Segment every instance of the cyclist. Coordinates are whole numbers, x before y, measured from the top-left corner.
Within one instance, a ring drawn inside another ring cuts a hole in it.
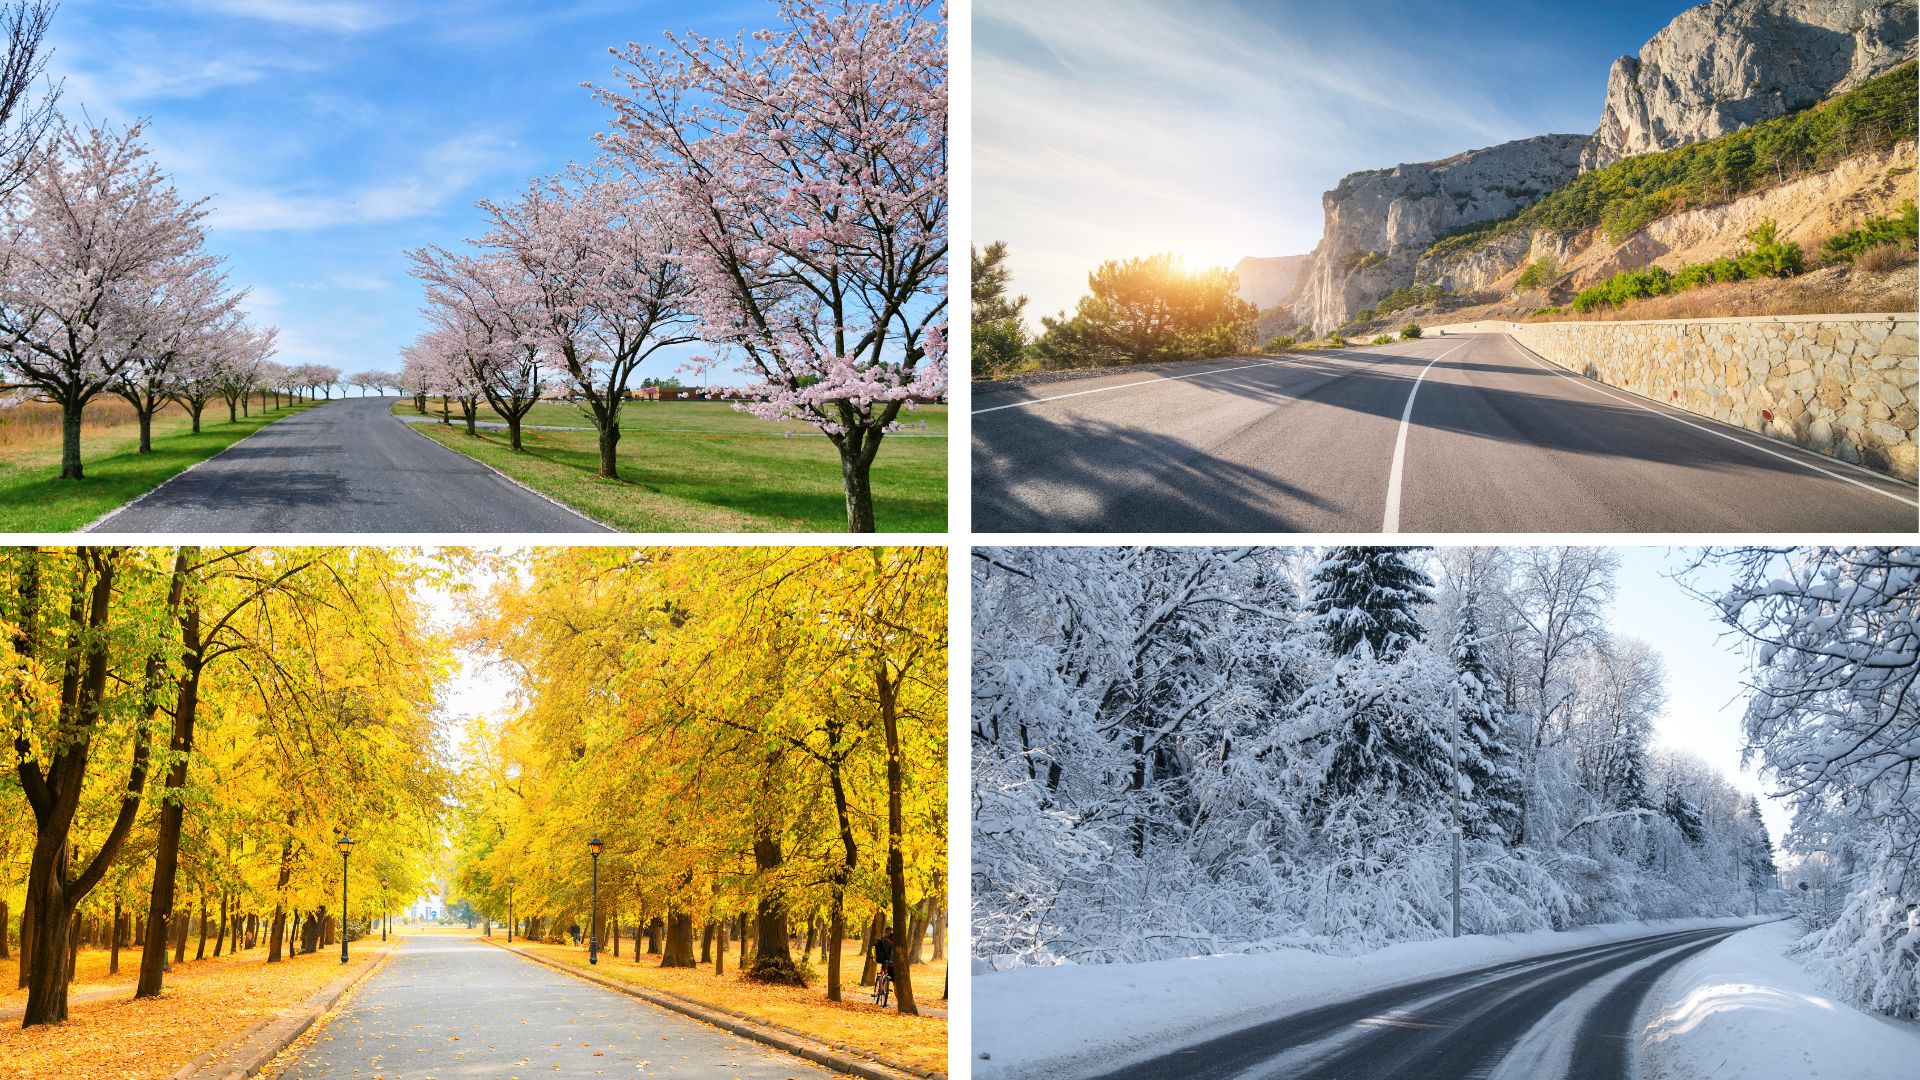
[[[871,949],[876,965],[875,994],[874,1001],[883,1007],[886,1005],[892,977],[892,961],[894,949],[889,929],[883,926],[880,936],[873,942]]]

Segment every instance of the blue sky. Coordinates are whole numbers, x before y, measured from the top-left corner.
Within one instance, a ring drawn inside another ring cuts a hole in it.
[[[1690,6],[1686,1],[1385,3],[1380,0],[1189,0],[1155,3],[1144,0],[976,0],[974,7],[974,195],[976,241],[1003,239],[1011,245],[1016,288],[1031,296],[1030,317],[1070,307],[1084,289],[1086,273],[1105,259],[1172,250],[1195,264],[1230,265],[1241,256],[1304,253],[1318,241],[1322,226],[1321,195],[1347,173],[1425,160],[1543,133],[1590,133],[1599,121],[1609,68]]]
[[[483,228],[475,200],[512,197],[528,179],[594,154],[591,138],[608,116],[580,82],[612,83],[610,48],[633,40],[657,44],[664,29],[725,33],[768,22],[774,8],[764,0],[730,3],[540,2],[441,3],[394,0],[66,0],[53,21],[51,74],[65,79],[62,110],[119,125],[146,116],[155,162],[173,174],[183,194],[213,196],[208,247],[230,258],[231,280],[254,289],[248,306],[258,322],[281,327],[281,363],[328,363],[349,372],[400,367],[399,351],[420,330],[420,289],[407,275],[406,249],[432,242],[452,247]],[[671,375],[679,359],[655,356],[639,375]]]

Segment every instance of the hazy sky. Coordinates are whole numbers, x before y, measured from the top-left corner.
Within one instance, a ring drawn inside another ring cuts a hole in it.
[[[1726,636],[1713,608],[1686,593],[1671,577],[1691,563],[1691,549],[1642,547],[1622,549],[1612,624],[1614,632],[1645,641],[1662,655],[1666,665],[1668,702],[1656,726],[1657,746],[1687,751],[1705,760],[1741,789],[1759,796],[1763,818],[1777,847],[1791,821],[1787,807],[1768,798],[1772,787],[1754,772],[1740,769],[1746,664],[1735,639]],[[1694,585],[1709,589],[1728,578],[1715,567],[1686,576]]]
[[[419,331],[420,288],[407,276],[406,249],[430,243],[452,246],[483,229],[474,201],[513,196],[531,178],[593,154],[592,138],[608,115],[579,84],[611,82],[610,48],[634,40],[657,44],[664,29],[727,33],[768,21],[774,9],[768,1],[660,3],[598,0],[527,4],[504,0],[65,0],[53,20],[51,74],[66,81],[62,109],[119,125],[147,116],[154,163],[172,173],[184,195],[213,197],[209,248],[230,257],[231,281],[254,290],[248,306],[259,322],[280,326],[281,363],[327,363],[349,371],[399,368],[399,352]],[[640,375],[669,375],[679,359],[656,356]]]
[[[1320,196],[1347,173],[1421,161],[1543,133],[1590,133],[1598,123],[1612,60],[1637,49],[1689,4],[1684,0],[1387,3],[1382,0],[1186,0],[1156,4],[1147,0],[976,0],[974,21],[975,241],[1006,240],[1012,249],[1015,287],[1031,297],[1029,319],[1070,307],[1084,291],[1087,272],[1106,259],[1171,250],[1197,265],[1230,265],[1243,255],[1303,254],[1317,243],[1323,225]]]

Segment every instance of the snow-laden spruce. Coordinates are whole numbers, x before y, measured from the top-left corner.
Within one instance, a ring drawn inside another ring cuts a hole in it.
[[[1774,903],[1769,843],[1751,801],[1699,761],[1649,749],[1650,725],[1665,699],[1658,657],[1604,625],[1613,556],[1591,549],[1331,550],[1317,560],[1284,549],[1002,548],[974,552],[973,874],[975,955],[994,966],[1143,960],[1291,945],[1349,952],[1450,933],[1453,791],[1459,789],[1465,844],[1463,919],[1466,932],[1514,931],[1639,918],[1739,914]]]

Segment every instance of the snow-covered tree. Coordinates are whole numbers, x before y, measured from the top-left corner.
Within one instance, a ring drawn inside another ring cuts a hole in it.
[[[1343,547],[1331,549],[1312,572],[1310,600],[1315,616],[1315,625],[1327,636],[1333,652],[1341,657],[1353,653],[1363,641],[1378,659],[1391,660],[1426,635],[1417,609],[1431,600],[1432,580],[1408,560],[1413,549],[1385,547]]]
[[[1747,645],[1753,693],[1744,716],[1750,751],[1795,806],[1791,846],[1840,859],[1850,894],[1833,922],[1809,935],[1808,965],[1851,1000],[1905,1019],[1920,1016],[1920,547],[1880,546],[1849,548],[1738,548],[1714,552],[1707,562],[1733,577],[1714,597],[1727,627]]]

